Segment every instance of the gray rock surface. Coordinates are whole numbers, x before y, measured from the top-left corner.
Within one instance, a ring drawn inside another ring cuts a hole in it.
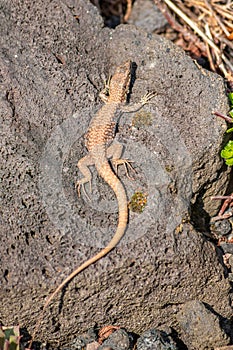
[[[118,329],[120,330],[117,330],[111,334],[109,336],[98,349],[99,350],[105,350],[109,349],[116,350],[128,350],[130,347],[130,339],[126,331],[122,329]]]
[[[97,333],[95,329],[93,327],[86,332],[83,334],[78,335],[78,337],[75,337],[70,343],[67,348],[62,348],[62,350],[76,350],[89,349],[91,350],[92,345],[94,349],[99,347],[99,343],[97,341]]]
[[[76,167],[77,161],[86,154],[83,137],[92,116],[101,105],[97,94],[103,87],[103,82],[119,63],[131,58],[137,65],[136,74],[130,101],[137,101],[148,90],[158,92],[152,104],[143,109],[142,114],[123,115],[119,127],[119,139],[126,147],[124,156],[135,161],[136,181],[129,181],[122,168],[118,172],[126,188],[129,199],[137,189],[148,194],[148,203],[143,214],[131,213],[126,235],[117,249],[73,280],[48,308],[37,336],[38,340],[49,340],[53,346],[64,345],[77,334],[97,323],[99,326],[114,322],[136,332],[165,324],[174,327],[182,339],[184,334],[176,319],[179,306],[188,300],[199,299],[207,303],[223,317],[230,317],[229,288],[213,245],[209,242],[188,223],[182,223],[192,200],[193,218],[201,225],[203,216],[214,214],[219,203],[209,201],[211,195],[224,193],[229,175],[223,171],[223,163],[218,154],[226,127],[224,122],[211,114],[212,110],[228,111],[222,78],[201,70],[178,48],[158,36],[152,36],[132,26],[119,26],[115,31],[105,28],[96,8],[84,0],[71,0],[33,3],[26,1],[3,2],[1,16],[1,64],[2,83],[0,88],[1,162],[1,225],[0,232],[1,282],[0,298],[1,302],[0,320],[7,325],[18,323],[32,332],[46,297],[74,268],[98,251],[113,236],[117,223],[117,206],[114,195],[93,169],[93,192],[91,201],[84,197],[78,199],[74,185],[79,174]],[[146,117],[150,123],[143,123]]]
[[[208,349],[212,349],[221,346],[228,345],[230,340],[226,333],[222,330],[222,326],[220,326],[220,321],[219,317],[209,310],[203,303],[196,300],[194,300],[184,304],[178,314],[177,313],[177,318],[180,325],[184,332],[184,338],[185,342],[189,349],[197,349],[201,350]]]
[[[159,29],[161,30],[164,26],[168,24],[165,18],[161,12],[157,7],[153,1],[147,0],[137,0],[134,5],[132,9],[132,12],[129,18],[128,23],[133,24],[137,27],[142,29],[150,33],[152,33]]]

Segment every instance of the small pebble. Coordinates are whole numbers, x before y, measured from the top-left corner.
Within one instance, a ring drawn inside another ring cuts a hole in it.
[[[229,338],[226,333],[222,329],[220,324],[220,320],[214,312],[210,311],[210,308],[203,303],[197,300],[191,300],[193,301],[186,302],[181,308],[177,315],[177,319],[183,331],[183,340],[188,348],[201,350],[214,348],[214,347],[227,345],[229,342]]]
[[[154,329],[152,329],[143,333],[141,337],[138,339],[137,344],[137,350],[150,350],[154,349],[159,350],[178,350],[178,348],[176,344],[172,338],[168,334],[163,331],[158,330]]]
[[[231,282],[233,282],[233,273],[229,273],[228,276],[228,280]]]
[[[233,254],[233,245],[232,243],[228,243],[222,242],[220,245],[220,246],[225,254],[228,253]]]
[[[70,342],[69,347],[70,348],[65,348],[62,350],[80,350],[87,349],[87,345],[89,345],[95,343],[96,343],[97,337],[96,331],[95,328],[90,328],[88,331],[83,334],[80,335]],[[91,350],[91,348],[88,349]],[[94,348],[92,349],[94,350]]]
[[[87,344],[86,349],[87,350],[95,350],[99,349],[99,343],[95,341],[94,342]]]
[[[98,349],[99,350],[105,350],[109,349],[114,350],[128,350],[130,345],[130,337],[127,332],[123,329],[118,329],[120,330],[117,330],[111,334],[109,336]]]
[[[214,235],[215,237],[219,237],[224,236],[230,234],[232,230],[232,226],[229,220],[220,220],[218,221],[217,221],[212,224],[211,225],[211,231]]]

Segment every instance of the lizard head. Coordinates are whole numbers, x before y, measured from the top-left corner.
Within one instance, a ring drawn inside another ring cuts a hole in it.
[[[129,60],[117,67],[115,72],[111,79],[109,89],[109,99],[108,101],[121,103],[122,102],[126,102],[126,99],[129,88],[131,76],[131,72],[132,62]]]

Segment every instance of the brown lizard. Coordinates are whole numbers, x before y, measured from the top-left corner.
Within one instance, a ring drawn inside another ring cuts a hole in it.
[[[42,319],[44,311],[51,301],[64,286],[80,272],[104,256],[114,248],[122,238],[126,229],[128,218],[128,209],[126,192],[122,184],[111,168],[108,159],[112,159],[112,164],[127,164],[128,161],[120,158],[122,153],[123,147],[119,144],[112,144],[115,134],[115,128],[120,116],[124,112],[133,112],[138,110],[144,105],[148,103],[151,98],[156,94],[148,92],[138,103],[131,105],[126,105],[126,101],[130,83],[132,64],[130,60],[117,67],[117,68],[109,83],[100,94],[101,99],[106,103],[96,114],[91,121],[88,131],[85,136],[85,146],[89,152],[86,156],[79,160],[78,165],[79,169],[84,176],[81,180],[77,181],[77,187],[79,197],[80,195],[80,189],[82,186],[85,193],[84,185],[91,182],[92,176],[88,166],[94,165],[98,173],[107,183],[111,187],[115,194],[118,202],[118,210],[119,214],[118,221],[118,225],[115,234],[107,246],[94,256],[87,260],[76,269],[66,278],[62,282],[49,297],[45,303],[42,311],[35,328],[29,347],[31,349],[32,342]]]

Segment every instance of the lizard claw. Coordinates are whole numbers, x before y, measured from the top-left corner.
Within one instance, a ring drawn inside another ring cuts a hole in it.
[[[129,164],[134,162],[127,159],[114,159],[113,158],[112,163],[115,169],[116,174],[118,174],[118,166],[120,165],[124,165],[125,170],[126,174],[126,175],[130,180],[134,180],[129,174],[128,168],[134,172],[135,174],[136,172],[136,170],[131,166],[133,165]]]
[[[142,97],[140,102],[141,102],[142,105],[144,105],[148,103],[149,103],[150,99],[152,99],[156,94],[156,93],[154,90],[153,92],[149,92]]]
[[[109,76],[107,81],[104,82],[104,89],[101,90],[99,94],[100,99],[105,103],[108,101],[109,95],[110,86],[111,76]]]
[[[91,201],[91,200],[87,193],[85,189],[85,184],[79,181],[77,181],[75,187],[77,189],[77,193],[79,198],[81,197],[81,187],[83,190],[83,192],[85,196],[86,196],[89,201]],[[92,192],[91,182],[89,182],[90,186],[90,192]]]

